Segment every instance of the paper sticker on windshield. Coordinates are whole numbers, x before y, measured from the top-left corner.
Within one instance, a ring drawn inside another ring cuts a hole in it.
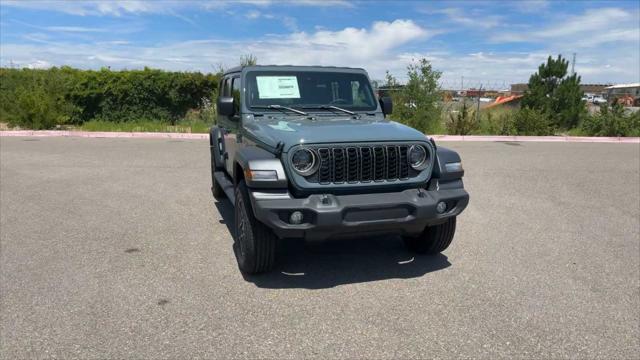
[[[256,79],[260,99],[271,99],[294,98],[300,98],[300,93],[296,76],[257,76]]]

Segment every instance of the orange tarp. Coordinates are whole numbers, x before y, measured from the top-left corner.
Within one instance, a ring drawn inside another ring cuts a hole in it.
[[[496,98],[495,102],[492,103],[487,106],[487,108],[503,104],[519,99],[523,97],[523,95],[512,95],[510,96],[500,96]]]

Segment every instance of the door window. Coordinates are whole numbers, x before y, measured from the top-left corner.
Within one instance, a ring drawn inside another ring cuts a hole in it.
[[[230,77],[226,77],[224,81],[224,87],[222,92],[222,96],[229,97],[227,96],[231,96],[230,93],[230,87],[231,89],[230,83],[231,79]]]
[[[235,114],[239,114],[241,94],[241,81],[240,77],[234,77],[232,80],[231,92],[231,96],[233,96],[234,100]]]

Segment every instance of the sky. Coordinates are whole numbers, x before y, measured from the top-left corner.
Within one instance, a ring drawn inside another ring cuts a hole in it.
[[[512,83],[525,81],[549,55],[561,54],[569,60],[576,54],[575,69],[585,83],[619,83],[640,82],[640,1],[540,1],[379,1],[307,0],[165,1],[107,0],[85,1],[0,0],[0,66],[40,68],[66,65],[86,69],[138,69],[146,66],[168,70],[214,72],[237,65],[242,55],[254,54],[260,64],[326,65],[366,68],[372,79],[383,79],[387,70],[402,81],[406,78],[406,66],[423,57],[442,73],[441,84],[447,88],[475,87],[506,88]]]

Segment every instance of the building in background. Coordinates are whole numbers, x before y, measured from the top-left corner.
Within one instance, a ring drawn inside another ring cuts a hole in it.
[[[607,88],[611,86],[611,84],[580,84],[580,89],[586,94],[597,96],[605,95],[607,92]],[[517,83],[515,84],[511,84],[511,90],[510,95],[523,95],[528,88],[528,83]]]
[[[606,98],[609,103],[619,103],[625,106],[640,106],[640,83],[632,83],[628,84],[618,84],[611,86],[606,87]]]
[[[523,95],[524,93],[528,88],[528,84],[526,83],[518,83],[514,84],[511,84],[511,89],[510,94],[513,95]]]

